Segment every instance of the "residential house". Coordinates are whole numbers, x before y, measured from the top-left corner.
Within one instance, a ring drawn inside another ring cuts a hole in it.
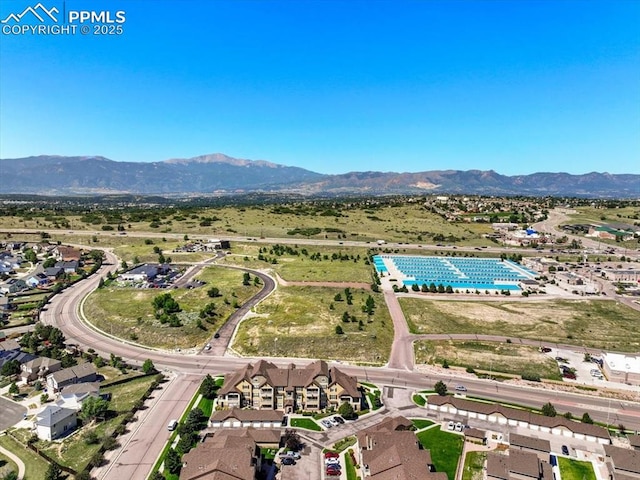
[[[2,352],[18,351],[20,350],[20,346],[18,342],[14,339],[6,339],[1,342],[0,343],[0,358],[1,358],[3,354]]]
[[[476,419],[498,424],[524,428],[545,433],[549,433],[559,436],[597,442],[601,444],[609,444],[611,441],[609,433],[606,429],[597,425],[578,422],[570,420],[562,416],[549,417],[522,409],[515,408],[497,404],[484,403],[458,397],[435,395],[428,397],[427,408],[434,412],[439,412],[445,416],[456,415],[470,419]]]
[[[44,268],[44,273],[50,281],[54,281],[59,279],[65,272],[64,268],[60,267],[57,267],[53,266],[55,267],[49,267],[45,269]]]
[[[219,405],[224,408],[239,407],[251,407],[257,409],[274,409],[288,412],[299,411],[318,411],[328,408],[337,408],[344,402],[350,403],[355,411],[360,410],[362,395],[357,385],[357,380],[334,367],[329,368],[326,362],[319,360],[299,369],[293,363],[285,368],[278,368],[272,363],[262,360],[253,365],[251,364],[226,376],[223,386],[218,393]]]
[[[63,408],[57,405],[50,404],[46,406],[36,415],[36,419],[34,425],[37,436],[41,439],[50,441],[70,433],[77,427],[77,412],[72,409]]]
[[[419,480],[447,480],[447,475],[444,471],[436,473],[429,450],[424,450],[412,429],[412,423],[404,417],[391,417],[378,424],[360,431],[357,435],[359,448],[358,452],[365,477],[374,480],[392,480],[396,479]]]
[[[28,277],[26,281],[27,285],[32,288],[44,287],[49,284],[49,280],[46,274],[42,273],[38,273]]]
[[[73,261],[62,261],[58,262],[53,266],[56,268],[60,268],[66,273],[72,274],[76,272],[80,267],[80,263],[76,260],[71,260]]]
[[[5,363],[12,361],[18,361],[21,365],[32,360],[37,357],[31,354],[20,351],[20,345],[14,340],[10,339],[0,343],[0,368],[2,368]]]
[[[29,287],[25,281],[21,279],[12,278],[1,284],[0,285],[0,294],[15,294],[29,289]]]
[[[226,428],[230,427],[237,428],[244,427],[281,428],[284,415],[282,411],[274,410],[254,410],[250,409],[230,408],[232,409],[220,410],[215,411],[211,417],[210,422],[211,426],[215,428],[225,427]]]
[[[628,436],[629,442],[631,447],[636,450],[640,450],[640,435],[634,434],[636,435],[630,435]]]
[[[222,430],[212,435],[208,435],[192,450],[182,456],[183,466],[180,473],[180,480],[257,480],[261,467],[263,458],[261,452],[261,448],[278,448],[280,441],[280,431],[250,429],[236,430],[231,430]]]
[[[541,460],[548,459],[551,451],[550,441],[547,440],[514,433],[510,433],[509,438],[510,451],[516,450],[527,451],[525,452],[535,453]]]
[[[46,378],[46,376],[61,369],[61,362],[58,360],[46,357],[38,357],[21,365],[21,376],[23,381],[27,383],[37,380]]]
[[[81,258],[82,252],[74,247],[61,245],[55,247],[52,251],[52,255],[59,261],[66,262],[70,261],[74,261],[79,262]]]
[[[552,470],[552,466],[547,462],[542,460],[534,453],[518,450],[509,449],[508,456],[500,453],[490,452],[487,457],[486,478],[489,480],[554,480],[554,476]]]
[[[609,469],[610,477],[616,480],[640,479],[640,451],[611,445],[605,445],[606,463]]]
[[[46,376],[47,387],[54,392],[58,392],[68,385],[86,382],[93,382],[97,380],[97,372],[95,366],[91,363],[83,363],[83,364],[63,369]]]
[[[84,383],[80,383],[66,386],[59,395],[55,402],[56,405],[65,408],[69,408],[77,411],[81,410],[82,404],[85,400],[91,397],[97,398],[100,396],[99,389],[100,387],[98,382],[88,382]]]

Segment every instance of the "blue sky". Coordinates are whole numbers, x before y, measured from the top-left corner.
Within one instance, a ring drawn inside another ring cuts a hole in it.
[[[219,152],[238,158],[261,159],[325,173],[372,170],[410,172],[439,169],[492,169],[505,174],[523,174],[541,171],[640,173],[640,1],[462,0],[438,1],[254,0],[66,0],[65,10],[126,11],[123,35],[0,35],[0,159],[43,154],[74,155],[102,155],[117,161],[156,161]],[[35,5],[37,1],[1,0],[0,18]],[[40,0],[45,7],[62,9],[63,0]]]

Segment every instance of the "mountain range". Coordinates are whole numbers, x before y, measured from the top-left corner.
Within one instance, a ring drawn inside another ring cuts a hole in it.
[[[502,175],[492,170],[446,170],[409,173],[379,172],[353,172],[336,175],[321,174],[301,168],[281,165],[259,160],[236,159],[219,153],[186,159],[173,159],[157,162],[120,162],[97,156],[56,156],[46,155],[12,159],[0,159],[0,194],[87,195],[120,194],[125,193],[171,195],[222,195],[256,192],[293,193],[311,196],[326,195],[367,195],[444,193],[457,194],[551,196],[573,196],[597,198],[640,198],[640,175],[599,173],[595,172],[579,175],[564,173],[540,173],[512,176]]]

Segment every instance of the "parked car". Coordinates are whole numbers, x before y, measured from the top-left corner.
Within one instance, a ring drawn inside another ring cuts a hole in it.
[[[285,454],[285,456],[289,456],[297,460],[298,459],[300,459],[300,455],[298,452],[294,451],[286,451]]]
[[[341,424],[334,418],[329,418],[331,419],[326,419],[330,422],[332,426],[338,426]]]
[[[562,449],[561,447],[562,453],[564,455],[569,455],[569,450],[567,446],[566,445],[562,445]]]
[[[327,466],[325,471],[327,474],[334,473],[334,474],[336,473],[339,475],[341,471],[340,467],[336,465],[329,465],[331,466]]]
[[[463,426],[459,421],[455,426],[455,431],[460,432],[462,432],[463,428]]]
[[[340,416],[334,416],[333,419],[340,424],[344,424],[345,422],[345,420]]]
[[[327,458],[339,458],[339,454],[335,452],[325,452],[324,457]]]
[[[540,351],[543,353],[548,353],[552,351],[552,349],[548,347],[540,347]]]
[[[340,470],[328,470],[324,473],[329,477],[337,477],[341,476],[341,474]]]
[[[295,465],[295,459],[291,457],[283,457],[282,460],[282,464],[285,465]]]
[[[324,419],[319,422],[326,428],[331,428],[333,426],[331,422],[329,420],[325,419]]]
[[[453,431],[455,427],[455,425],[453,421],[449,421],[451,422],[448,422],[447,427],[448,430]]]
[[[325,460],[325,465],[328,466],[335,465],[333,466],[338,466],[339,469],[340,467],[340,462],[339,458],[328,458],[326,459]]]
[[[208,342],[205,346],[205,350],[207,350],[207,351],[211,349],[211,346]]]

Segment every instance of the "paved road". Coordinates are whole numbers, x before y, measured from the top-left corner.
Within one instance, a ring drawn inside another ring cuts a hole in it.
[[[23,480],[25,473],[25,465],[21,459],[8,450],[0,446],[0,453],[7,457],[15,463],[18,467],[18,480]]]
[[[25,413],[27,413],[27,409],[21,405],[0,396],[0,432],[14,425],[20,421]]]
[[[393,291],[384,291],[384,298],[394,325],[394,339],[392,345],[388,366],[389,368],[402,369],[409,371],[413,371],[414,365],[413,338],[409,331],[407,323],[397,297]]]

